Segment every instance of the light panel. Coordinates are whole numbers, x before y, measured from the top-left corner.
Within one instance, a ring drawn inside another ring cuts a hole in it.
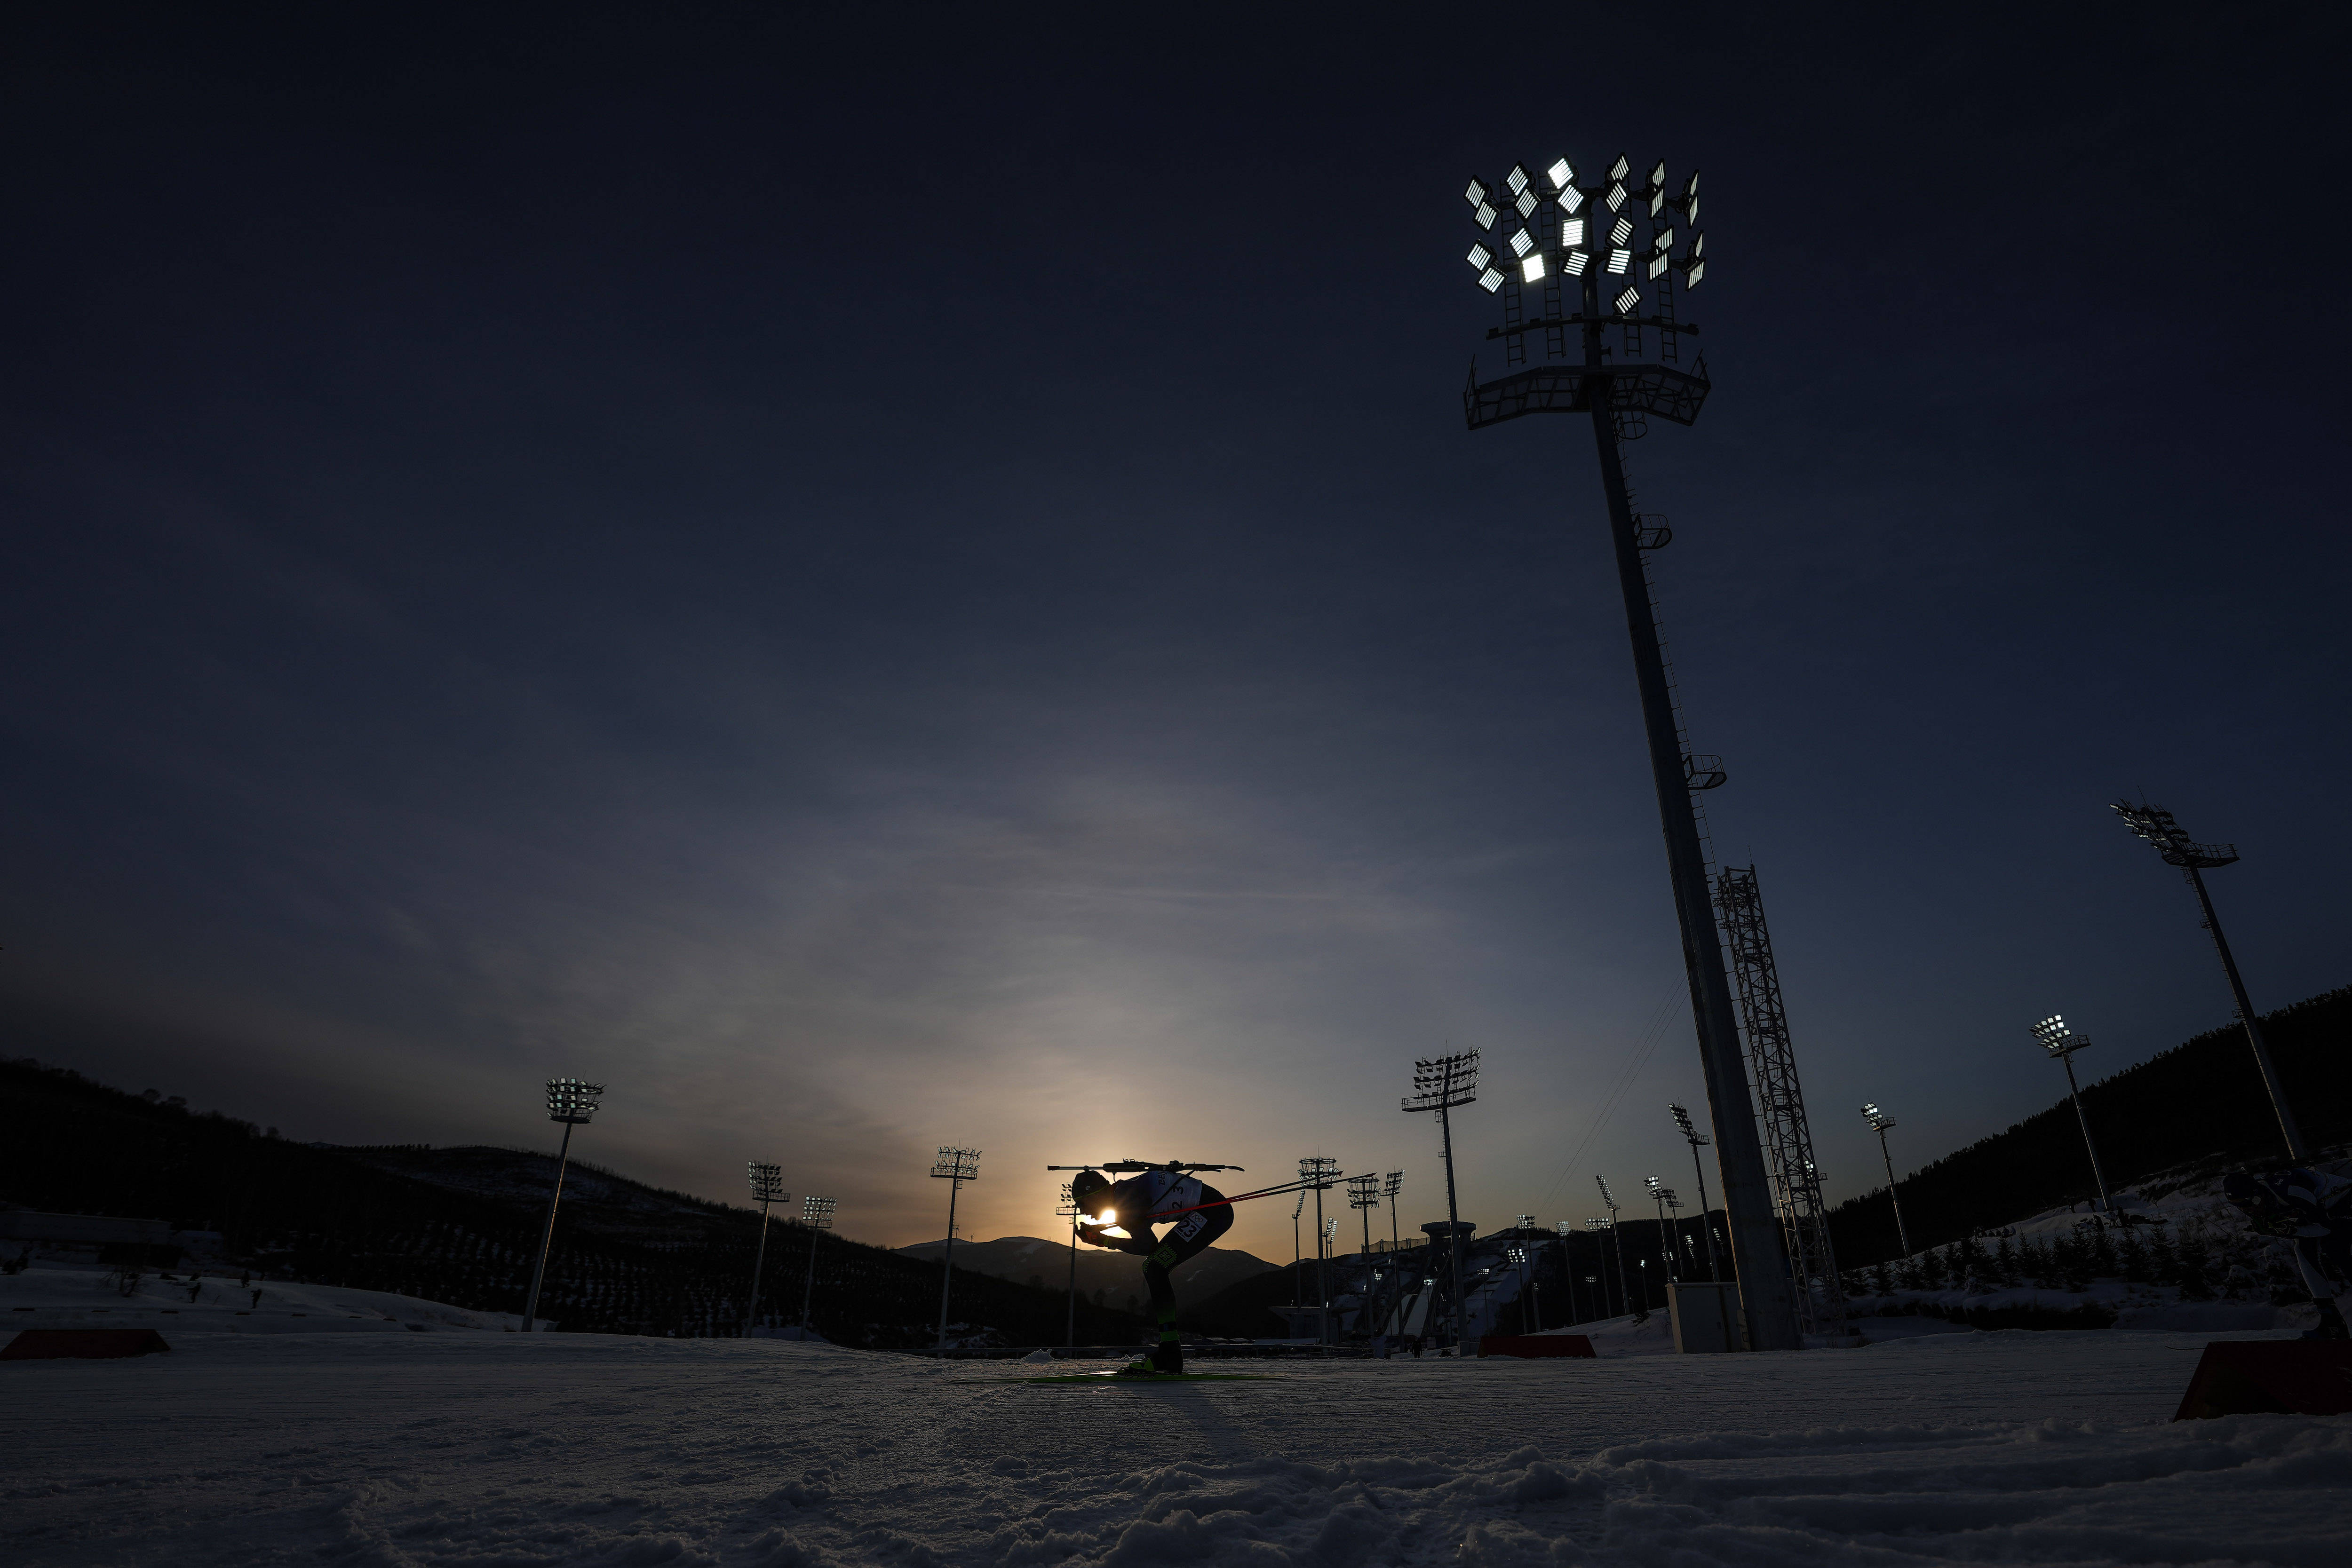
[[[1627,219],[1621,216],[1612,225],[1610,232],[1610,243],[1613,246],[1625,246],[1634,232],[1633,224]]]
[[[1562,211],[1572,214],[1580,209],[1584,200],[1584,193],[1580,190],[1571,186],[1561,190],[1557,198],[1557,203]]]
[[[1639,303],[1641,298],[1638,289],[1629,287],[1618,296],[1615,302],[1617,310],[1621,315],[1630,314]]]
[[[1482,201],[1476,206],[1474,213],[1474,219],[1482,229],[1491,230],[1498,215],[1497,210],[1491,204]]]
[[[1667,227],[1659,231],[1653,236],[1652,246],[1654,253],[1663,254],[1671,248],[1675,240],[1675,233],[1673,228]]]
[[[1650,257],[1643,274],[1648,280],[1654,281],[1667,271],[1672,265],[1671,260],[1665,254],[1661,253]]]
[[[1481,276],[1478,280],[1480,286],[1491,294],[1496,291],[1506,279],[1505,275],[1490,266]]]
[[[1507,183],[1515,196],[1524,193],[1531,183],[1530,177],[1523,165],[1515,164],[1507,178]]]
[[[570,1077],[558,1077],[545,1082],[549,1120],[576,1124],[587,1124],[599,1108],[605,1085]]]
[[[1575,171],[1564,157],[1556,161],[1547,172],[1548,175],[1556,190],[1565,191],[1572,183]]]
[[[1559,242],[1562,246],[1576,246],[1584,245],[1586,225],[1583,219],[1563,219],[1560,225]]]
[[[1632,259],[1632,251],[1617,247],[1609,251],[1606,270],[1612,275],[1622,275],[1628,271]]]
[[[1692,235],[1687,254],[1694,258],[1703,256],[1705,250],[1705,236],[1703,232],[1695,232]]]
[[[1475,270],[1483,270],[1490,264],[1494,257],[1494,253],[1482,244],[1476,244],[1472,247],[1466,257],[1469,265]]]
[[[1534,191],[1530,189],[1520,193],[1514,205],[1523,218],[1531,217],[1538,206],[1538,199]]]
[[[1546,275],[1545,260],[1542,252],[1538,251],[1526,256],[1522,263],[1522,282],[1531,284],[1540,281]]]
[[[1662,159],[1654,167],[1650,173],[1646,188],[1653,190],[1664,190],[1667,163]]]
[[[1535,248],[1537,242],[1528,230],[1522,228],[1511,236],[1509,243],[1515,256],[1524,257],[1531,249]]]
[[[1571,249],[1564,254],[1561,259],[1563,268],[1567,275],[1580,277],[1589,265],[1589,253],[1580,249]]]
[[[1465,189],[1465,197],[1467,204],[1475,209],[1485,203],[1488,193],[1488,188],[1476,179],[1472,179]]]
[[[1621,208],[1627,199],[1628,193],[1622,183],[1613,183],[1609,187],[1604,199],[1611,211],[1614,212]]]
[[[1693,258],[1684,264],[1685,287],[1694,287],[1700,283],[1704,276],[1706,264],[1703,260]]]
[[[1621,183],[1630,172],[1630,163],[1626,155],[1622,153],[1609,171],[1609,179]]]

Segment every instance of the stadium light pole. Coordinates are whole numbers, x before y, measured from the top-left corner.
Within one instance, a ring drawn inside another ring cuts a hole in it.
[[[1534,1215],[1517,1215],[1514,1228],[1518,1233],[1517,1245],[1513,1249],[1519,1264],[1523,1293],[1532,1291],[1534,1284],[1531,1234],[1537,1228]],[[1526,1322],[1526,1308],[1522,1309],[1522,1324]],[[1536,1327],[1540,1328],[1539,1320]],[[1538,1310],[1539,1319],[1539,1302]]]
[[[1666,1270],[1665,1279],[1670,1281],[1677,1276],[1673,1239],[1669,1229],[1671,1210],[1681,1207],[1677,1196],[1671,1187],[1664,1186],[1659,1177],[1653,1176],[1645,1178],[1645,1184],[1657,1209],[1661,1256]]]
[[[1075,1307],[1076,1301],[1075,1273],[1078,1236],[1076,1222],[1081,1211],[1074,1194],[1073,1183],[1065,1183],[1060,1185],[1060,1202],[1055,1213],[1069,1219],[1070,1230],[1067,1296],[1068,1319],[1066,1334],[1066,1348],[1075,1348]]]
[[[1307,1189],[1301,1187],[1298,1191],[1298,1201],[1291,1205],[1291,1312],[1297,1312],[1306,1305],[1306,1278],[1307,1274],[1307,1251],[1303,1241],[1298,1241],[1298,1218],[1307,1211]]]
[[[1387,1200],[1391,1220],[1391,1255],[1401,1250],[1401,1239],[1396,1200],[1401,1192],[1405,1174],[1400,1170],[1385,1173],[1382,1181],[1382,1195]]]
[[[1662,517],[1636,516],[1621,445],[1645,430],[1648,416],[1693,424],[1711,387],[1703,354],[1684,368],[1679,343],[1697,328],[1675,319],[1676,275],[1686,291],[1706,276],[1705,234],[1698,227],[1697,173],[1670,191],[1663,161],[1637,185],[1622,154],[1594,183],[1581,183],[1571,161],[1560,156],[1537,173],[1517,164],[1498,188],[1474,178],[1463,192],[1478,235],[1466,256],[1475,285],[1502,304],[1504,320],[1487,338],[1503,340],[1508,364],[1527,359],[1530,337],[1542,342],[1546,361],[1480,384],[1475,361],[1464,394],[1465,423],[1473,432],[1538,412],[1590,414],[1666,852],[1748,1343],[1758,1351],[1803,1348],[1796,1291],[1767,1169],[1708,875],[1697,794],[1726,782],[1718,759],[1687,751],[1643,554],[1672,540]],[[1619,328],[1625,353],[1612,358],[1602,333]],[[1660,345],[1656,362],[1641,359],[1650,333]],[[1533,319],[1525,309],[1530,291],[1538,303]]]
[[[1609,1251],[1599,1245],[1599,1238],[1613,1229],[1612,1222],[1605,1218],[1588,1217],[1585,1223],[1587,1231],[1595,1235],[1600,1291],[1596,1307],[1601,1316],[1609,1315]],[[1619,1283],[1619,1300],[1621,1311],[1623,1304],[1623,1283],[1621,1277]]]
[[[1882,1145],[1882,1155],[1888,1178],[1890,1198],[1897,1228],[1900,1255],[1906,1258],[1912,1255],[1900,1207],[1896,1182],[1886,1137],[1887,1132],[1898,1124],[1874,1103],[1866,1103],[1861,1110],[1871,1128],[1878,1134]]]
[[[2061,1015],[2053,1014],[2032,1025],[2034,1038],[2049,1056],[2060,1061],[2065,1069],[2073,1103],[2077,1114],[2103,1214],[2112,1212],[2112,1204],[2071,1062],[2072,1053],[2092,1045],[2089,1039],[2074,1035]]]
[[[1369,1337],[1372,1331],[1374,1305],[1380,1274],[1374,1266],[1370,1230],[1370,1211],[1381,1201],[1381,1176],[1376,1173],[1367,1173],[1346,1180],[1349,1205],[1359,1210],[1363,1239],[1363,1275],[1362,1305],[1359,1308],[1358,1330]]]
[[[1616,1260],[1620,1288],[1621,1306],[1630,1313],[1631,1279],[1624,1269],[1620,1228],[1620,1207],[1604,1176],[1595,1175],[1609,1216],[1608,1228]],[[1646,1292],[1642,1311],[1647,1312]]]
[[[1369,1264],[1372,1255],[1372,1211],[1381,1206],[1381,1178],[1369,1170],[1362,1175],[1348,1177],[1348,1207],[1357,1211],[1364,1221],[1364,1258]]]
[[[2205,927],[2210,935],[2231,992],[2234,1006],[2253,1054],[2291,1158],[2300,1165],[2309,1161],[2309,1152],[2279,1080],[2258,1020],[2200,873],[2236,862],[2240,858],[2232,844],[2202,844],[2192,840],[2168,811],[2148,803],[2117,802],[2111,807],[2135,833],[2151,842],[2166,863],[2180,868],[2199,902]]]
[[[1450,1135],[1450,1110],[1475,1102],[1480,1053],[1474,1050],[1416,1061],[1413,1078],[1415,1094],[1402,1098],[1402,1110],[1409,1114],[1433,1111],[1441,1126],[1443,1156],[1446,1174],[1451,1284],[1455,1321],[1455,1354],[1458,1360],[1465,1353],[1466,1338],[1466,1303],[1463,1294],[1457,1194]]]
[[[589,1124],[599,1106],[606,1086],[568,1076],[546,1080],[546,1103],[550,1121],[564,1124],[558,1164],[540,1249],[528,1295],[520,1332],[533,1332],[568,1159],[569,1142],[573,1127]]]
[[[1571,1239],[1572,1228],[1569,1220],[1555,1221],[1554,1228],[1559,1243],[1563,1266],[1569,1291],[1571,1324],[1581,1320],[1578,1304],[1574,1255]]]
[[[803,1195],[802,1222],[810,1231],[806,1269],[802,1328],[803,1341],[812,1331],[812,1315],[814,1272],[819,1232],[832,1228],[836,1206],[835,1197],[829,1196]]]
[[[1318,1239],[1318,1343],[1328,1344],[1329,1336],[1328,1290],[1325,1257],[1328,1237],[1325,1225],[1322,1194],[1331,1185],[1327,1178],[1338,1173],[1339,1161],[1333,1156],[1300,1156],[1298,1163],[1300,1180],[1310,1184],[1318,1211],[1317,1231]]]
[[[1670,1103],[1669,1107],[1679,1131],[1691,1146],[1695,1173],[1700,1196],[1700,1228],[1705,1244],[1710,1282],[1721,1280],[1713,1229],[1708,1218],[1708,1202],[1703,1166],[1698,1150],[1712,1144],[1711,1138],[1695,1128],[1688,1109],[1678,1103]]]
[[[929,1176],[950,1181],[950,1201],[946,1248],[943,1257],[941,1307],[935,1354],[944,1354],[948,1321],[957,1199],[962,1181],[977,1179],[980,1150],[953,1146],[940,1146]]]
[[[780,1166],[772,1163],[747,1161],[748,1185],[760,1205],[759,1236],[751,1278],[749,1300],[742,1330],[742,1337],[750,1337],[756,1320],[769,1225],[769,1212],[772,1202],[790,1202],[790,1195],[782,1189]]]

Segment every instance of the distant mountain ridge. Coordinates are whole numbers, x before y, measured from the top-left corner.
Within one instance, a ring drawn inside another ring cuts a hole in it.
[[[1066,1242],[1030,1237],[1006,1237],[989,1241],[957,1240],[954,1265],[1013,1283],[1063,1291],[1069,1278],[1072,1249]],[[1129,1296],[1139,1305],[1145,1299],[1140,1257],[1080,1246],[1076,1250],[1076,1279],[1081,1295],[1091,1301],[1099,1291],[1106,1308],[1128,1308]],[[1276,1267],[1243,1250],[1212,1248],[1176,1269],[1171,1277],[1181,1301],[1202,1300],[1244,1280],[1276,1270]],[[941,1239],[897,1249],[900,1255],[936,1262],[947,1245]]]
[[[476,1145],[436,1150],[420,1145],[342,1147],[295,1142],[232,1116],[189,1111],[183,1100],[125,1093],[66,1069],[0,1058],[0,1207],[58,1215],[156,1218],[173,1229],[217,1232],[219,1254],[277,1281],[383,1291],[483,1312],[519,1312],[541,1242],[555,1159],[547,1153]],[[755,1212],[650,1186],[586,1162],[572,1162],[539,1313],[572,1332],[730,1336],[747,1312],[758,1232]],[[936,1340],[940,1284],[938,1266],[827,1233],[814,1253],[814,1326],[835,1343],[880,1348],[925,1348]],[[967,1270],[958,1256],[950,1337],[1031,1344],[1060,1343],[1067,1329],[1061,1293]],[[763,1312],[795,1317],[810,1259],[805,1229],[776,1228],[765,1254],[759,1296]],[[1133,1314],[1081,1301],[1076,1331],[1088,1343],[1133,1343],[1142,1326]]]

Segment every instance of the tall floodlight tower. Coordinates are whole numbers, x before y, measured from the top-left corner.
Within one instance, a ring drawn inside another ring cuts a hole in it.
[[[1680,340],[1697,329],[1676,319],[1676,289],[1698,286],[1706,271],[1696,172],[1670,191],[1663,161],[1636,187],[1622,154],[1594,183],[1581,183],[1569,158],[1554,159],[1538,176],[1516,164],[1498,189],[1474,178],[1464,192],[1478,236],[1466,255],[1475,281],[1502,304],[1502,324],[1487,333],[1504,343],[1507,374],[1481,384],[1475,361],[1463,395],[1466,423],[1473,432],[1534,413],[1590,415],[1651,758],[1725,1197],[1733,1259],[1751,1348],[1800,1349],[1802,1333],[1739,1050],[1738,1025],[1709,898],[1708,862],[1696,794],[1726,781],[1718,758],[1692,754],[1685,742],[1644,556],[1672,540],[1664,517],[1637,513],[1622,446],[1646,434],[1649,416],[1693,424],[1710,388],[1703,354],[1683,367]],[[1602,344],[1611,329],[1621,338],[1615,357]],[[1532,340],[1543,361],[1529,365]]]
[[[559,1161],[542,1235],[542,1245],[533,1270],[521,1326],[522,1332],[532,1332],[541,1291],[568,1159],[568,1144],[573,1126],[589,1124],[601,1103],[605,1086],[575,1078],[562,1077],[546,1080],[546,1104],[550,1121],[565,1125],[559,1151]]]
[[[1458,1204],[1450,1136],[1450,1110],[1475,1102],[1480,1054],[1475,1050],[1416,1061],[1413,1077],[1414,1094],[1402,1098],[1402,1110],[1408,1113],[1434,1112],[1441,1126],[1443,1156],[1446,1173],[1450,1284],[1455,1321],[1455,1354],[1463,1355],[1466,1341],[1466,1312],[1461,1268]]]
[[[1795,1281],[1801,1327],[1807,1333],[1843,1334],[1847,1311],[1829,1231],[1826,1203],[1822,1194],[1755,866],[1725,867],[1716,882],[1716,901],[1737,976],[1738,1001],[1761,1106],[1768,1171]]]
[[[748,1338],[754,1324],[760,1298],[765,1244],[768,1238],[769,1209],[772,1203],[790,1201],[790,1195],[782,1189],[780,1166],[771,1163],[753,1161],[747,1163],[750,1189],[760,1203],[760,1233],[755,1253],[749,1299],[741,1333]]]
[[[1055,1213],[1069,1219],[1070,1231],[1067,1291],[1067,1322],[1065,1346],[1075,1348],[1075,1274],[1078,1239],[1076,1222],[1082,1210],[1074,1195],[1073,1183],[1062,1183],[1059,1189],[1059,1204]]]
[[[819,1232],[832,1228],[836,1208],[836,1199],[830,1196],[803,1195],[802,1224],[810,1230],[806,1268],[802,1330],[804,1336],[811,1331],[814,1272]]]
[[[1620,1207],[1604,1176],[1596,1175],[1596,1180],[1610,1217],[1606,1223],[1616,1261],[1621,1307],[1630,1312],[1630,1279],[1623,1266],[1622,1241],[1619,1227]],[[1644,1312],[1647,1308],[1646,1296],[1642,1307]]]
[[[2088,1038],[2074,1036],[2061,1015],[2053,1014],[2033,1024],[2033,1036],[2048,1055],[2064,1064],[2069,1082],[2071,1099],[2077,1114],[2095,1182],[2102,1212],[2113,1212],[2109,1196],[2071,1062],[2072,1054],[2091,1045]]]
[[[1396,1201],[1403,1184],[1404,1173],[1401,1171],[1387,1172],[1382,1178],[1382,1196],[1387,1199],[1391,1219],[1391,1254],[1397,1252],[1401,1246]]]
[[[1326,1228],[1322,1195],[1332,1185],[1328,1178],[1337,1174],[1339,1163],[1334,1156],[1308,1155],[1298,1158],[1299,1178],[1313,1194],[1318,1212],[1317,1231],[1318,1241],[1318,1343],[1328,1343],[1329,1293],[1325,1261],[1328,1234]]]
[[[1720,1279],[1713,1231],[1708,1217],[1708,1203],[1703,1166],[1698,1151],[1713,1142],[1709,1136],[1696,1130],[1687,1108],[1678,1103],[1670,1103],[1669,1107],[1681,1134],[1690,1145],[1700,1198],[1699,1212],[1700,1227],[1705,1243],[1710,1281]]]
[[[2180,868],[2197,898],[2232,994],[2233,1004],[2258,1066],[2291,1158],[2301,1165],[2310,1155],[2279,1081],[2255,1013],[2200,873],[2239,861],[2233,844],[2204,844],[2194,841],[2167,810],[2147,803],[2118,801],[2112,808],[2132,830],[2157,848],[2166,863]]]
[[[940,1146],[929,1176],[950,1181],[950,1200],[947,1239],[943,1260],[941,1307],[936,1352],[944,1352],[951,1281],[951,1261],[955,1230],[955,1214],[957,1198],[962,1181],[976,1179],[980,1150],[951,1146]]]
[[[1861,1107],[1868,1124],[1879,1135],[1882,1145],[1882,1155],[1888,1179],[1889,1194],[1898,1234],[1901,1255],[1907,1258],[1911,1254],[1901,1210],[1886,1134],[1897,1123],[1885,1113],[1876,1103],[1866,1103]]]

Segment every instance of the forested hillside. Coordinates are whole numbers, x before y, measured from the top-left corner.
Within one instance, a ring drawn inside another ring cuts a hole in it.
[[[2084,1089],[2084,1103],[2111,1187],[2202,1163],[2284,1160],[2279,1131],[2242,1029],[2234,1025],[2206,1033]],[[1901,1177],[1903,1214],[1914,1250],[1942,1244],[2095,1194],[2072,1103],[2061,1097],[2047,1110]],[[2343,988],[2282,1009],[2260,1020],[2307,1143],[2323,1149],[2352,1139],[2352,988]],[[1842,1266],[1854,1269],[1895,1257],[1900,1249],[1884,1186],[1832,1210],[1832,1242]],[[2057,1068],[2048,1067],[2054,1089],[2064,1085]]]
[[[300,1145],[218,1112],[192,1113],[180,1101],[124,1093],[64,1070],[20,1061],[0,1063],[0,1205],[58,1212],[163,1218],[184,1229],[219,1229],[230,1256],[282,1279],[391,1291],[485,1311],[521,1311],[554,1162],[548,1155],[503,1149],[337,1148]],[[758,1224],[755,1212],[659,1191],[576,1161],[562,1210],[540,1312],[569,1331],[704,1334],[735,1333],[744,1311]],[[937,1322],[940,1268],[825,1233],[817,1241],[814,1325],[835,1342],[879,1348],[929,1345]],[[1060,1343],[1065,1334],[1064,1295],[957,1269],[952,1318],[1012,1343]],[[768,1248],[761,1300],[796,1322],[808,1258],[806,1230],[777,1224]],[[1133,1343],[1141,1334],[1136,1316],[1080,1302],[1078,1335],[1096,1343]]]

